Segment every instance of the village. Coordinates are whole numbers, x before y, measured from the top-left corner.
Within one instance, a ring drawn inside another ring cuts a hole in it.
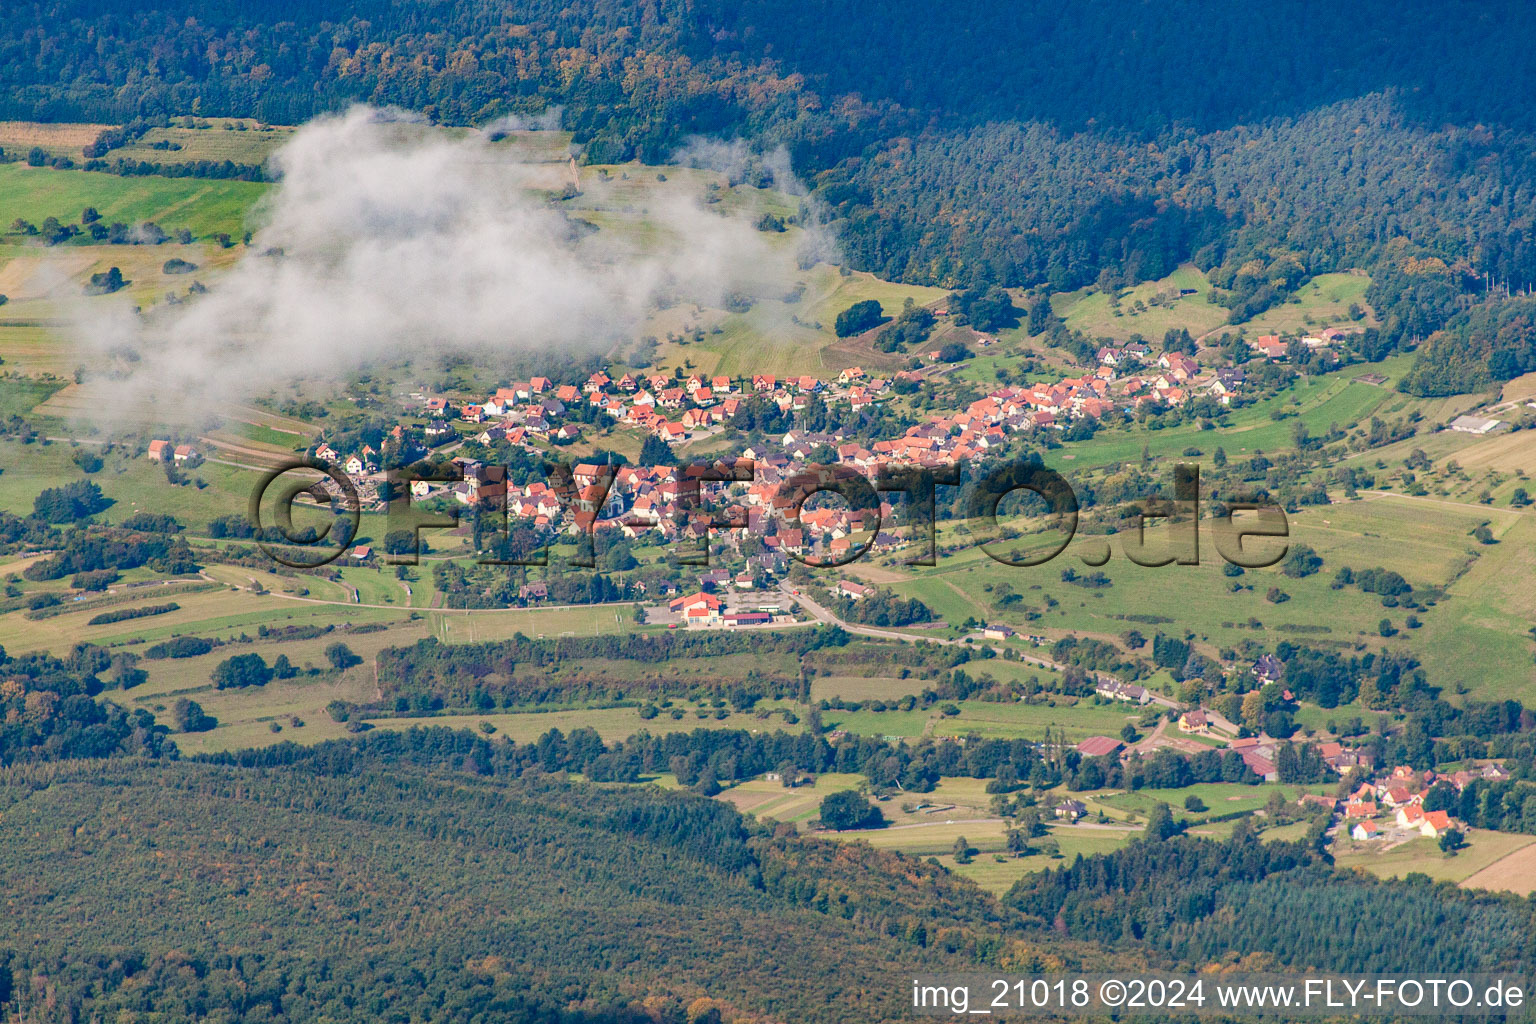
[[[875,407],[943,380],[923,370],[903,370],[883,379],[851,366],[833,378],[656,374],[594,372],[578,385],[536,375],[475,398],[414,393],[410,399],[426,420],[420,427],[398,422],[380,447],[362,444],[351,450],[322,439],[312,449],[313,457],[338,466],[358,483],[366,507],[379,508],[385,465],[446,456],[459,480],[414,480],[409,487],[413,499],[448,498],[463,506],[504,503],[508,516],[550,531],[616,530],[632,540],[648,533],[669,544],[706,531],[678,508],[686,488],[671,465],[624,464],[612,469],[600,461],[576,463],[572,485],[509,477],[503,467],[453,451],[469,442],[483,449],[554,455],[599,423],[639,431],[672,447],[708,441],[734,425],[751,409],[778,413],[783,423],[815,402],[848,413],[821,432],[788,425],[772,433],[749,421],[760,440],[713,459],[723,467],[741,466],[751,476],[728,494],[736,516],[753,535],[763,536],[764,516],[783,510],[785,490],[812,489],[831,472],[854,471],[871,477],[885,465],[946,466],[993,456],[1014,437],[1056,433],[1141,410],[1178,408],[1198,394],[1228,406],[1241,394],[1246,376],[1240,367],[1203,371],[1196,359],[1176,351],[1153,356],[1144,343],[1100,349],[1097,370],[1077,377],[994,388],[957,411],[932,412],[894,438],[859,437],[855,428]],[[766,538],[769,559],[816,550],[839,560],[860,545],[851,535],[871,527],[873,550],[884,551],[902,543],[896,531],[879,531],[873,509],[806,509],[800,526]],[[1259,349],[1270,359],[1287,358],[1282,345]],[[882,501],[877,521],[891,523],[892,505]],[[150,457],[164,458],[169,442],[156,442]]]

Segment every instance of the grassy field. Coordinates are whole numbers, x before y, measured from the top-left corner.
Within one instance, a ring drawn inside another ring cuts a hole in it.
[[[1212,289],[1204,274],[1192,265],[1185,265],[1167,278],[1138,285],[1120,292],[1119,317],[1111,308],[1108,294],[1093,288],[1052,295],[1052,309],[1070,327],[1092,336],[1126,341],[1135,333],[1150,341],[1159,343],[1168,329],[1186,328],[1197,337],[1226,323],[1228,310],[1207,300]],[[1177,296],[1182,289],[1193,289],[1195,293],[1154,305],[1150,301],[1155,295]],[[1139,312],[1135,309],[1138,300],[1146,307]]]
[[[1228,309],[1209,300],[1212,288],[1204,274],[1192,265],[1185,265],[1164,279],[1144,283],[1119,291],[1118,316],[1106,293],[1094,288],[1052,295],[1053,310],[1071,327],[1094,337],[1125,341],[1136,333],[1155,345],[1169,329],[1186,329],[1197,338],[1208,333],[1219,336],[1227,327]],[[1371,325],[1370,310],[1363,297],[1371,279],[1364,274],[1334,273],[1318,275],[1298,290],[1291,300],[1229,330],[1252,339],[1262,334],[1301,333],[1333,325],[1355,325],[1348,312],[1352,303],[1358,305],[1367,317],[1357,323]],[[1183,290],[1191,290],[1193,294],[1179,295]]]
[[[1383,878],[1400,878],[1410,873],[1422,873],[1437,881],[1463,882],[1515,852],[1528,849],[1536,840],[1529,836],[1473,829],[1467,832],[1468,846],[1452,857],[1439,849],[1437,840],[1419,837],[1388,850],[1382,850],[1378,842],[1357,843],[1351,840],[1340,840],[1335,846],[1335,860],[1339,867],[1361,870]]]
[[[250,225],[247,215],[270,186],[258,183],[203,179],[175,179],[151,176],[128,178],[102,172],[33,168],[21,163],[0,165],[0,224],[7,228],[18,217],[37,224],[51,215],[66,223],[78,223],[83,208],[95,207],[104,221],[135,225],[149,220],[169,232],[185,227],[201,238],[224,231],[238,238]]]
[[[0,292],[10,300],[0,311],[0,357],[22,357],[53,373],[71,372],[83,364],[100,370],[99,355],[76,345],[81,317],[130,302],[144,309],[162,303],[171,292],[184,298],[193,281],[204,281],[230,265],[244,252],[243,246],[221,247],[210,243],[145,245],[64,245],[49,247],[14,241],[0,246]],[[122,290],[107,296],[84,296],[84,288],[92,275],[117,267],[127,283]],[[166,274],[164,264],[173,257],[191,263],[198,269],[186,274]],[[97,397],[96,408],[112,404]]]
[[[165,163],[186,163],[200,161],[228,161],[244,164],[260,164],[278,148],[291,139],[294,130],[288,127],[260,126],[250,119],[219,119],[207,121],[208,127],[191,128],[180,125],[152,128],[134,143],[111,151],[107,159],[125,158]],[[167,143],[181,148],[174,150],[155,149],[155,144]]]
[[[1058,855],[1039,853],[1020,858],[994,849],[991,834],[979,837],[964,832],[966,840],[975,848],[982,851],[967,864],[960,864],[951,849],[940,852],[936,859],[949,870],[972,881],[993,895],[1000,896],[1025,875],[1069,864],[1078,856],[1089,856],[1113,852],[1140,835],[1137,831],[1101,830],[1070,826],[1051,827],[1050,838],[1056,843]]]
[[[1463,880],[1460,884],[1466,888],[1480,888],[1513,892],[1519,895],[1529,896],[1536,888],[1536,841],[1532,841],[1494,861]]]
[[[1209,452],[1220,446],[1233,458],[1260,451],[1271,452],[1294,449],[1295,422],[1302,422],[1314,436],[1326,434],[1333,423],[1345,427],[1367,422],[1375,410],[1392,398],[1393,392],[1352,380],[1353,376],[1369,369],[1356,367],[1353,373],[1338,373],[1309,378],[1296,384],[1283,393],[1232,413],[1218,431],[1204,431],[1195,423],[1158,430],[1141,427],[1101,434],[1090,440],[1066,444],[1047,455],[1047,463],[1067,475],[1082,469],[1139,461],[1144,450],[1156,458],[1181,455],[1184,449],[1193,445]],[[1286,414],[1285,419],[1273,420],[1270,413],[1276,409]]]
[[[860,272],[842,276],[834,266],[819,264],[795,275],[804,292],[790,302],[782,294],[760,296],[749,312],[733,313],[696,307],[667,310],[655,315],[645,330],[659,338],[675,337],[659,347],[657,367],[687,366],[694,373],[740,375],[755,373],[833,375],[849,365],[893,369],[905,364],[907,358],[875,352],[866,339],[838,339],[833,328],[837,314],[856,302],[875,298],[889,317],[899,313],[906,297],[923,304],[943,296],[942,290],[891,283]],[[692,331],[703,331],[703,337],[693,340]]]
[[[68,157],[78,162],[82,161],[84,148],[95,141],[102,131],[113,126],[90,123],[48,123],[25,121],[0,121],[0,146],[8,155],[25,158],[33,148],[40,148],[51,157]]]
[[[1088,701],[1073,702],[1073,698],[1055,697],[1052,704],[1003,703],[971,700],[958,702],[959,715],[945,716],[939,709],[877,712],[868,710],[854,712],[831,710],[822,713],[823,722],[830,728],[839,728],[856,734],[876,736],[916,737],[924,735],[961,737],[972,733],[990,738],[1017,738],[1040,739],[1047,730],[1075,741],[1094,735],[1118,735],[1125,724],[1138,716],[1126,713],[1125,705],[1096,705]]]
[[[1177,820],[1201,824],[1209,818],[1237,812],[1250,812],[1262,808],[1277,791],[1290,803],[1294,803],[1303,792],[1328,793],[1334,787],[1321,785],[1304,786],[1263,784],[1250,786],[1238,783],[1204,783],[1177,790],[1145,790],[1092,797],[1092,804],[1131,814],[1143,821],[1158,803],[1168,804]],[[1185,809],[1185,799],[1190,796],[1198,797],[1208,810],[1193,812]]]
[[[1357,325],[1371,326],[1370,309],[1364,297],[1372,280],[1364,273],[1330,273],[1317,276],[1302,286],[1290,300],[1260,314],[1244,324],[1242,333],[1250,339],[1267,334],[1302,334],[1335,325],[1346,326],[1358,324],[1349,316],[1349,307],[1355,303],[1367,316]]]
[[[509,639],[518,633],[533,637],[571,635],[621,634],[654,627],[637,626],[633,621],[631,605],[621,604],[544,610],[524,609],[488,612],[460,612],[439,610],[430,614],[434,633],[443,642],[478,642]]]
[[[113,503],[102,515],[103,521],[118,522],[138,511],[171,514],[194,530],[211,518],[244,510],[258,478],[254,472],[210,462],[186,473],[189,482],[181,486],[168,483],[161,465],[120,450],[105,453],[105,466],[89,477]],[[71,460],[76,448],[65,442],[23,444],[12,440],[0,440],[0,508],[20,514],[30,514],[35,497],[43,490],[87,477]],[[85,446],[99,452],[97,446]]]
[[[821,801],[833,792],[855,789],[866,781],[862,775],[853,774],[825,773],[816,777],[812,785],[787,789],[780,783],[760,779],[743,782],[723,792],[718,798],[755,817],[790,823],[802,824],[818,816]]]
[[[752,715],[732,713],[724,719],[715,719],[712,714],[701,719],[692,709],[676,719],[665,713],[648,720],[642,719],[637,708],[579,708],[567,710],[516,713],[492,713],[473,715],[448,715],[417,718],[379,718],[369,720],[373,728],[408,729],[412,727],[443,727],[481,731],[480,724],[485,721],[495,728],[495,734],[519,743],[533,742],[553,728],[568,733],[577,728],[592,728],[610,743],[627,738],[643,730],[655,735],[706,728],[770,731],[783,726],[778,718],[760,719]]]
[[[1495,535],[1510,533],[1511,541],[1490,547],[1478,545],[1467,535],[1488,513],[1471,505],[1426,508],[1396,496],[1313,508],[1290,517],[1290,542],[1311,545],[1325,561],[1322,570],[1301,580],[1284,577],[1277,568],[1250,570],[1236,580],[1226,577],[1208,529],[1202,528],[1200,565],[1143,567],[1123,557],[1120,540],[1110,537],[1113,557],[1101,570],[1112,583],[1092,590],[1059,580],[1062,570],[1072,565],[1083,571],[1075,555],[1105,538],[1081,537],[1056,561],[1032,568],[1015,568],[993,561],[977,548],[964,548],[892,587],[900,594],[918,597],[949,622],[972,618],[1007,621],[1027,631],[1062,630],[1113,637],[1136,625],[1134,617],[1157,613],[1194,631],[1198,637],[1222,647],[1250,637],[1275,642],[1287,635],[1376,646],[1406,645],[1411,639],[1406,629],[1390,640],[1380,637],[1376,626],[1384,616],[1403,626],[1404,615],[1353,588],[1334,590],[1329,584],[1340,566],[1393,568],[1415,585],[1445,585],[1472,560],[1480,580],[1503,572],[1522,557],[1516,542],[1525,535],[1525,517],[1493,514]],[[1455,629],[1457,598],[1419,615],[1429,628]],[[1018,604],[1003,609],[988,595],[1005,584],[1024,599]],[[1524,598],[1507,612],[1506,636],[1519,637],[1513,622],[1525,609]],[[1147,530],[1148,546],[1155,552],[1166,542],[1162,529]],[[1265,596],[1274,585],[1290,596],[1290,600],[1272,605]],[[956,526],[940,532],[941,545],[960,539]],[[1041,615],[1037,620],[1024,617],[1031,607]],[[1246,625],[1251,618],[1261,622],[1262,631]]]
[[[190,634],[228,639],[244,633],[254,635],[260,626],[388,622],[401,619],[405,612],[295,601],[272,595],[259,595],[223,589],[172,595],[159,593],[157,588],[146,587],[130,602],[112,607],[129,607],[135,604],[157,604],[172,600],[182,607],[177,612],[89,627],[84,621],[92,616],[76,611],[37,620],[27,619],[21,611],[0,615],[0,645],[11,651],[46,650],[56,654],[67,652],[74,643],[84,641],[110,646],[150,644],[173,636]],[[184,671],[168,663],[145,663],[153,679],[162,671]]]

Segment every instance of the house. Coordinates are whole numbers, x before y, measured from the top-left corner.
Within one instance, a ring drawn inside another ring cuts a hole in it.
[[[1209,715],[1202,709],[1195,709],[1183,713],[1178,721],[1182,731],[1202,734],[1208,733],[1210,726]]]
[[[1057,804],[1054,809],[1055,817],[1064,818],[1070,821],[1075,821],[1085,815],[1087,811],[1086,805],[1077,800],[1069,799]]]
[[[852,581],[844,580],[837,583],[837,591],[842,595],[854,601],[861,600],[871,592],[872,588]]]
[[[1278,781],[1278,771],[1274,761],[1255,750],[1251,750],[1242,754],[1242,759],[1247,767],[1266,782]]]
[[[547,584],[543,582],[535,582],[522,585],[519,589],[519,598],[525,601],[546,600],[548,596]]]
[[[676,598],[669,602],[669,610],[675,613],[686,613],[691,609],[706,608],[718,613],[723,609],[723,601],[715,596],[701,592]]]
[[[1366,819],[1375,817],[1378,812],[1378,808],[1376,802],[1357,799],[1353,799],[1345,804],[1345,819]]]
[[[1105,698],[1121,700],[1144,705],[1152,699],[1145,688],[1135,684],[1128,684],[1110,679],[1100,681],[1095,690],[1096,694]]]
[[[1455,823],[1450,817],[1448,811],[1438,810],[1424,813],[1420,828],[1421,833],[1428,838],[1437,838],[1454,827]]]
[[[1380,836],[1380,828],[1373,821],[1359,821],[1350,830],[1351,838],[1360,841],[1366,841]]]
[[[1181,353],[1166,352],[1157,360],[1157,365],[1167,370],[1169,375],[1175,380],[1181,382],[1190,378],[1198,373],[1198,365],[1195,360]]]
[[[1120,740],[1111,737],[1101,736],[1092,736],[1078,743],[1074,749],[1085,757],[1093,757],[1110,756],[1118,752],[1123,745]]]
[[[1261,683],[1275,682],[1284,675],[1284,667],[1277,657],[1271,654],[1265,654],[1258,658],[1253,666],[1254,677]]]
[[[1398,827],[1419,829],[1425,821],[1425,815],[1420,804],[1413,803],[1398,807],[1395,817]]]
[[[1005,641],[1016,635],[1015,631],[1011,627],[1001,624],[990,624],[985,627],[983,631],[984,638],[990,640]]]
[[[168,440],[157,440],[150,441],[147,452],[147,458],[158,461],[164,461],[168,452],[172,450],[172,446]]]
[[[357,545],[351,552],[351,558],[359,562],[367,562],[372,556],[372,551],[370,547],[366,545]]]
[[[1282,359],[1286,355],[1287,345],[1276,335],[1264,335],[1258,337],[1255,347],[1264,357],[1270,360]]]
[[[198,458],[200,454],[196,448],[189,444],[182,444],[176,446],[173,453],[173,458],[175,462],[180,462]]]

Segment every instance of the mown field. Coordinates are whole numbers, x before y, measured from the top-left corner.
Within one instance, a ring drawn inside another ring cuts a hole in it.
[[[1197,638],[1221,648],[1250,638],[1270,645],[1285,640],[1421,650],[1449,684],[1462,682],[1481,695],[1500,696],[1529,687],[1529,596],[1518,590],[1533,528],[1528,515],[1464,504],[1432,503],[1400,495],[1376,495],[1305,509],[1289,516],[1289,544],[1307,544],[1324,560],[1320,570],[1300,580],[1284,576],[1279,567],[1248,570],[1237,578],[1226,577],[1207,521],[1201,523],[1201,564],[1146,567],[1128,561],[1120,537],[1108,537],[1112,558],[1100,568],[1110,585],[1089,588],[1062,581],[1064,569],[1087,573],[1078,553],[1106,543],[1105,537],[1079,536],[1059,558],[1040,566],[1016,568],[996,562],[976,547],[965,547],[891,585],[901,595],[919,598],[946,621],[1002,621],[1028,632],[1072,632],[1114,637],[1134,627],[1147,636],[1158,628],[1192,631]],[[1332,589],[1333,576],[1344,566],[1356,569],[1380,567],[1401,573],[1413,586],[1451,586],[1449,595],[1435,607],[1417,614],[1423,628],[1407,630],[1404,610],[1383,607],[1377,598],[1352,587]],[[1510,652],[1495,665],[1467,657],[1472,648]],[[1147,530],[1147,544],[1152,552],[1166,550],[1167,527]],[[1470,533],[1488,519],[1497,544],[1479,545]],[[968,539],[955,528],[940,529],[940,545]],[[1383,618],[1393,621],[1397,635],[1382,638],[1378,626]],[[1004,606],[996,596],[1011,591],[1022,600]],[[1273,586],[1289,597],[1281,603],[1267,600]]]
[[[201,238],[224,232],[238,239],[245,230],[256,225],[248,218],[253,207],[271,185],[240,181],[147,176],[127,178],[107,173],[30,167],[22,163],[0,165],[0,225],[7,229],[19,217],[38,225],[51,215],[66,223],[79,223],[82,209],[94,206],[106,222],[120,221],[131,226],[149,221],[169,232],[185,227]]]
[[[1385,850],[1381,841],[1357,842],[1343,838],[1334,846],[1335,862],[1341,867],[1357,869],[1385,878],[1400,878],[1410,873],[1422,873],[1435,880],[1464,884],[1471,878],[1517,852],[1528,850],[1536,840],[1529,836],[1470,828],[1467,833],[1467,846],[1451,856],[1439,848],[1438,840],[1418,837]],[[1490,874],[1484,882],[1499,882]],[[1506,888],[1501,883],[1485,887]]]
[[[1012,738],[1041,739],[1047,730],[1074,742],[1093,735],[1118,735],[1127,722],[1134,722],[1139,715],[1128,712],[1126,704],[1101,704],[1065,697],[1053,697],[1050,704],[1003,703],[974,700],[961,701],[953,705],[959,709],[957,715],[944,714],[941,704],[930,710],[876,712],[868,710],[853,712],[833,710],[822,713],[823,721],[829,727],[863,735],[913,737],[925,735],[962,737],[973,733],[988,738]]]
[[[1169,329],[1186,329],[1197,338],[1210,334],[1212,341],[1227,331],[1252,339],[1262,334],[1315,332],[1329,326],[1360,326],[1373,324],[1369,307],[1363,296],[1371,281],[1365,274],[1335,273],[1318,275],[1300,289],[1290,300],[1240,325],[1228,325],[1228,309],[1211,301],[1212,285],[1197,267],[1186,264],[1167,277],[1120,290],[1117,316],[1108,294],[1094,287],[1052,295],[1053,311],[1071,327],[1093,336],[1125,341],[1138,334],[1155,345]],[[1350,305],[1358,305],[1365,316],[1356,322],[1350,315]]]
[[[286,126],[259,125],[250,119],[218,118],[203,122],[207,127],[187,127],[183,124],[152,128],[132,144],[111,150],[108,160],[120,158],[166,163],[227,160],[239,164],[260,164],[277,149],[291,139],[294,129]],[[155,148],[158,143],[179,147],[173,150]]]

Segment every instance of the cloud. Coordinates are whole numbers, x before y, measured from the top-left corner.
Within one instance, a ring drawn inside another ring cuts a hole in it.
[[[112,355],[123,379],[111,390],[128,404],[172,399],[199,415],[307,377],[334,380],[376,363],[455,354],[488,359],[538,353],[555,357],[599,353],[632,336],[658,299],[718,306],[726,293],[745,287],[762,294],[787,288],[795,272],[792,255],[770,246],[744,215],[728,216],[675,188],[644,195],[642,224],[602,216],[600,231],[550,196],[569,186],[571,171],[562,159],[520,163],[515,146],[497,146],[486,132],[451,137],[402,112],[363,107],[309,123],[273,158],[282,176],[257,215],[263,226],[236,265],[214,280],[208,293],[140,315],[99,304],[78,324],[82,340],[99,356]],[[619,194],[625,183],[582,170],[583,205],[609,210],[635,201]]]
[[[712,170],[726,176],[730,183],[771,187],[798,200],[801,206],[800,225],[804,233],[796,253],[798,265],[805,267],[820,262],[838,263],[842,261],[827,209],[794,172],[787,148],[780,146],[768,151],[756,151],[744,140],[725,141],[694,135],[672,157],[673,163]]]

